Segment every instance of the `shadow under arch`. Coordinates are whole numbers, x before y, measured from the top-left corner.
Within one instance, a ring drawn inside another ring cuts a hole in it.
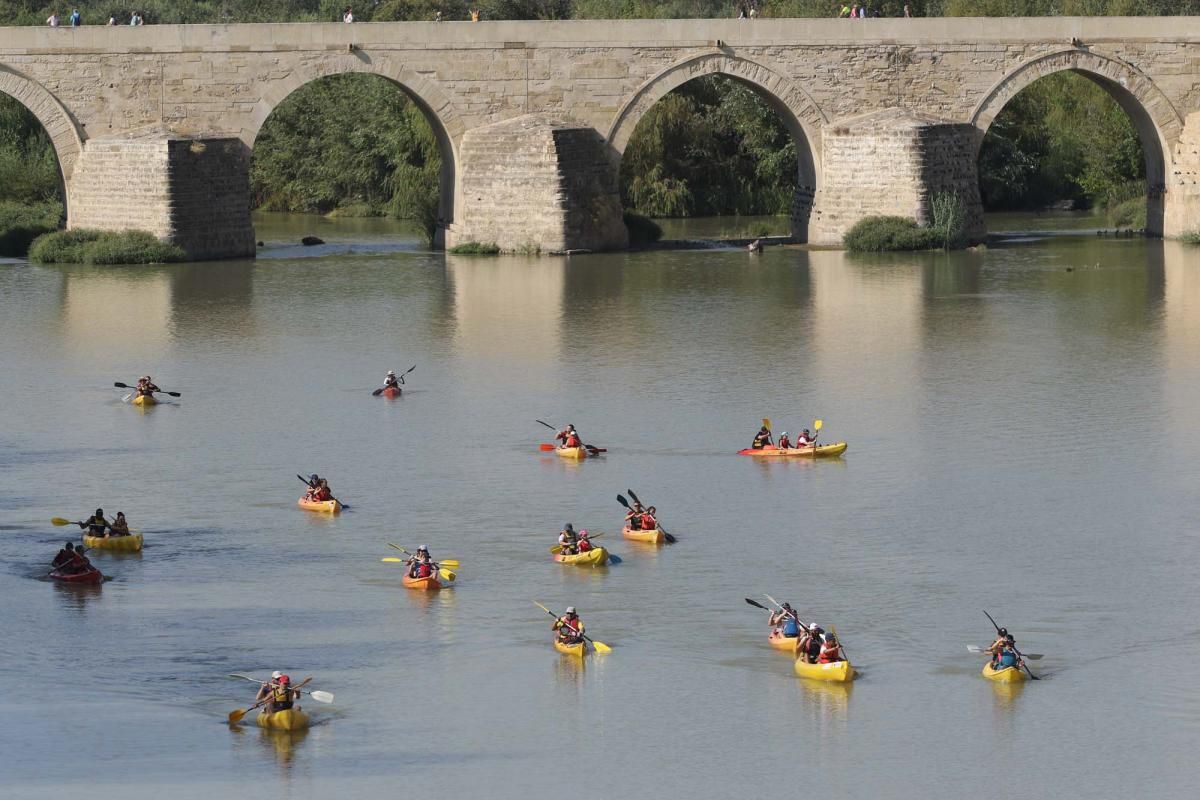
[[[715,52],[688,57],[662,70],[639,87],[617,112],[605,135],[615,167],[618,171],[626,148],[639,122],[668,93],[696,78],[720,74],[737,81],[762,98],[775,112],[792,136],[797,156],[798,177],[792,212],[792,238],[803,243],[808,240],[808,225],[820,176],[819,158],[820,130],[829,121],[815,101],[791,81],[768,67],[753,61],[721,52]]]
[[[70,177],[82,151],[83,139],[73,118],[56,97],[41,85],[0,63],[0,93],[10,96],[28,110],[41,124],[50,140],[58,163],[60,188],[64,203],[64,213],[68,212],[71,206],[68,190]]]
[[[1183,129],[1184,120],[1165,94],[1145,75],[1127,63],[1089,50],[1075,48],[1041,56],[1018,66],[994,85],[973,110],[968,121],[979,130],[976,148],[976,155],[990,126],[1005,105],[1024,89],[1039,79],[1059,72],[1070,71],[1081,75],[1104,89],[1132,120],[1144,153],[1147,188],[1147,232],[1162,236],[1164,221],[1164,200],[1168,171],[1168,158]]]
[[[330,62],[323,62],[320,69],[296,70],[266,88],[239,136],[251,154],[263,125],[274,110],[295,91],[315,81],[338,75],[354,73],[378,75],[397,85],[420,110],[433,131],[441,158],[441,169],[439,177],[439,227],[436,244],[442,246],[445,230],[456,220],[460,193],[458,172],[457,143],[466,127],[438,85],[426,77],[402,68],[395,68],[386,60],[375,60],[361,51]]]

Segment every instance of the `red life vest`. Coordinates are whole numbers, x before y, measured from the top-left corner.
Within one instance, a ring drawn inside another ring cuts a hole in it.
[[[653,517],[648,514],[642,515],[641,524],[642,530],[652,531],[657,528],[657,522]]]
[[[581,441],[577,434],[571,433],[566,438],[564,444],[565,447],[572,448],[581,446]]]
[[[842,660],[840,656],[840,647],[836,644],[830,646],[828,643],[822,644],[818,659],[818,663],[834,663]]]
[[[433,569],[431,564],[420,563],[417,568],[417,578],[423,578],[430,577],[433,573]]]

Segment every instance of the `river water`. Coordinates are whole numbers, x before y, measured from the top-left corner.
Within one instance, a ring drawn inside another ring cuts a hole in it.
[[[1190,675],[1200,656],[1200,604],[1196,590],[1200,369],[1200,250],[1169,242],[1030,233],[978,252],[858,256],[836,251],[711,249],[571,257],[458,257],[427,252],[383,221],[269,219],[259,226],[267,245],[256,262],[109,269],[0,264],[0,367],[8,399],[0,409],[0,656],[0,793],[7,797],[212,798],[388,797],[415,790],[447,797],[604,798],[818,796],[884,798],[1195,796],[1200,699]],[[80,518],[96,506],[123,511],[147,539],[141,556],[92,555],[112,580],[90,591],[39,580],[68,531],[47,524],[52,515]],[[764,594],[791,601],[805,619],[836,626],[861,676],[850,688],[802,682],[766,641]],[[279,669],[337,695],[333,706],[305,702],[317,722],[307,735],[279,736],[224,724],[228,711],[249,705],[256,687],[225,676]],[[850,442],[844,459],[769,464],[738,456],[765,416],[792,433],[823,418],[822,440]],[[986,645],[993,631],[983,609],[1012,630],[1042,680],[1006,692],[983,680],[968,645]],[[403,590],[387,541],[462,560],[456,589],[429,596]],[[615,649],[579,666],[550,649],[549,619],[532,603],[578,606],[591,634]],[[621,563],[595,572],[551,563],[547,550],[564,522],[602,532]],[[679,543],[659,550],[621,540],[619,494],[630,488],[655,505]],[[534,419],[574,424],[608,456],[572,464],[537,451],[548,433]],[[296,472],[325,474],[350,509],[336,519],[300,511]],[[141,413],[110,386],[147,372],[182,399]],[[372,398],[386,371],[415,365],[402,399]],[[313,231],[330,243],[314,249],[286,244]]]

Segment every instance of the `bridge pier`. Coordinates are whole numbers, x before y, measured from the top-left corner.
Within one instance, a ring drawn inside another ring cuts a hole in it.
[[[839,247],[846,232],[864,216],[890,215],[914,218],[923,225],[931,221],[931,201],[940,193],[956,194],[965,207],[967,236],[973,241],[983,239],[986,233],[978,187],[976,159],[980,135],[978,129],[968,124],[950,123],[903,109],[887,109],[832,124],[822,134],[822,176],[815,197],[809,233],[810,243]]]
[[[1200,112],[1193,112],[1187,116],[1181,135],[1175,149],[1172,167],[1168,176],[1163,213],[1163,235],[1168,238],[1177,238],[1190,233],[1200,232]]]
[[[255,256],[255,240],[250,214],[248,163],[245,146],[239,138],[193,139],[158,130],[87,140],[67,185],[68,227],[116,231],[141,229],[182,247],[192,261]]]
[[[530,114],[469,130],[463,137],[459,152],[461,204],[457,219],[447,232],[446,247],[472,242],[497,244],[502,250],[528,252],[596,251],[622,249],[628,245],[628,235],[623,222],[617,172],[608,156],[603,138],[591,127],[563,121],[548,114]]]

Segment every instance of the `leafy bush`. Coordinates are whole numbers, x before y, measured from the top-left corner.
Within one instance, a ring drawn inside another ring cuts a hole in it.
[[[29,250],[30,259],[43,263],[69,263],[102,265],[163,263],[181,261],[186,258],[185,252],[178,246],[160,241],[150,233],[143,231],[128,231],[114,232],[85,229],[75,229],[44,234],[35,240]]]
[[[1190,244],[1200,244],[1200,230],[1195,230],[1184,234],[1180,237],[1181,241]]]
[[[499,246],[493,243],[481,243],[472,241],[457,245],[449,249],[450,253],[458,255],[495,255],[501,252]]]
[[[43,234],[58,230],[63,212],[63,205],[56,201],[27,205],[23,203],[7,201],[0,201],[0,256],[22,256],[27,253],[32,241]]]
[[[914,219],[896,216],[870,216],[859,221],[844,235],[843,243],[848,250],[859,252],[874,252],[934,249],[942,246],[943,240],[939,233],[931,228],[920,228]]]
[[[623,220],[628,232],[630,244],[635,245],[649,244],[660,240],[663,233],[662,228],[652,220],[642,215],[626,210],[623,214]]]

